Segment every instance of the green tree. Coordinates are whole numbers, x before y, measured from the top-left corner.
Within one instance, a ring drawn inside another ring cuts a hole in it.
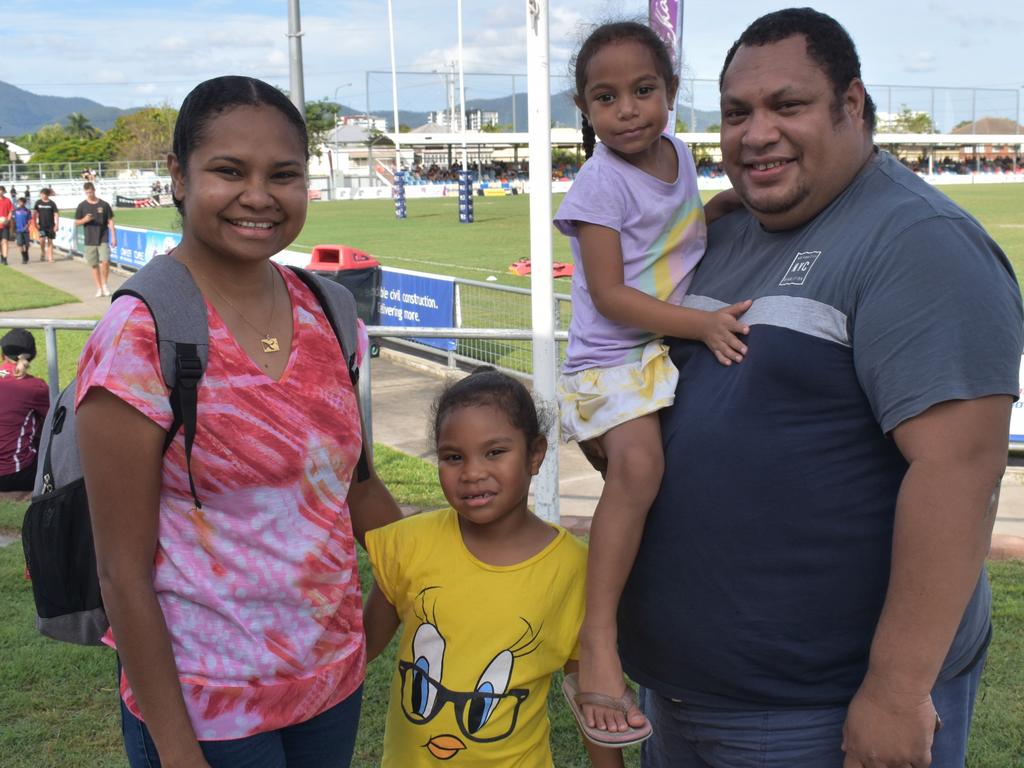
[[[109,139],[113,148],[114,159],[127,160],[150,160],[162,158],[171,150],[174,125],[178,114],[177,110],[167,105],[159,107],[148,107],[131,114],[118,117],[110,131],[105,134]]]
[[[69,135],[78,139],[91,139],[96,137],[100,132],[92,126],[88,118],[82,114],[76,112],[67,116],[67,125],[66,130]]]
[[[483,133],[503,133],[512,132],[512,128],[511,124],[499,124],[495,125],[482,125],[480,131]]]
[[[711,133],[715,133],[720,132],[721,128],[720,124],[715,123],[708,125],[705,131]]]
[[[689,129],[687,123],[677,116],[675,120],[675,133],[686,133]]]
[[[15,139],[15,143],[25,147],[33,152],[37,152],[67,139],[69,135],[63,126],[57,123],[42,126],[37,132],[20,136]]]
[[[924,112],[911,111],[908,106],[902,105],[900,111],[892,120],[891,131],[897,133],[931,134],[936,132],[935,126],[931,116]]]
[[[365,143],[369,146],[393,146],[394,142],[387,137],[382,131],[374,127],[370,127],[367,132],[367,139]]]
[[[335,128],[337,117],[342,109],[339,105],[326,99],[316,101],[306,102],[305,107],[306,122],[309,139],[309,151],[312,156],[320,157],[322,153],[321,147],[326,141],[331,131]]]
[[[91,139],[66,137],[63,141],[53,144],[33,154],[32,163],[95,163],[107,161],[114,159],[114,148],[109,136],[106,135]]]

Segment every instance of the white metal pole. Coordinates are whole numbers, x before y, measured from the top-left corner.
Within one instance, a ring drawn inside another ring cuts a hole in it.
[[[289,30],[287,36],[289,40],[290,75],[290,97],[292,102],[305,118],[304,97],[304,85],[302,55],[301,38],[303,34],[301,28],[299,0],[288,0],[288,16]]]
[[[529,187],[532,327],[533,331],[533,379],[535,396],[553,410],[555,403],[557,349],[554,338],[554,299],[552,269],[550,91],[549,52],[549,0],[526,0],[530,177]],[[535,511],[543,519],[553,522],[559,521],[558,470],[557,446],[560,439],[557,420],[548,435],[548,452],[534,485]]]
[[[463,171],[468,172],[467,144],[465,135],[467,130],[466,119],[464,73],[462,6],[462,0],[457,0],[458,59],[458,66],[460,97],[460,115],[462,140],[461,155]]]
[[[401,170],[400,147],[400,131],[398,114],[397,85],[394,30],[392,4],[392,0],[388,0],[388,17],[392,92],[393,112],[393,125],[395,137],[395,172],[397,173]]]

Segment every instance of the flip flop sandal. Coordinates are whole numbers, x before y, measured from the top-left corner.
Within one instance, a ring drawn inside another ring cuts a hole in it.
[[[598,693],[580,692],[577,673],[565,674],[562,685],[562,692],[584,736],[593,743],[603,747],[620,748],[642,742],[652,735],[653,729],[649,722],[639,728],[629,727],[626,731],[614,732],[599,729],[588,725],[582,709],[584,705],[608,707],[625,715],[637,704],[632,690],[628,686],[622,696],[617,698]]]

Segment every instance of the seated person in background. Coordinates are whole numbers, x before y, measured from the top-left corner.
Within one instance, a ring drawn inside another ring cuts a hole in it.
[[[26,329],[13,329],[0,340],[2,355],[0,362],[0,491],[21,491],[32,490],[36,472],[38,448],[42,424],[49,408],[49,394],[46,382],[27,374],[27,368],[36,355],[35,339]]]

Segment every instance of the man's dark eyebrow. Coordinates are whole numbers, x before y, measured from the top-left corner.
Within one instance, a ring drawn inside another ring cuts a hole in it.
[[[793,96],[794,92],[798,92],[795,86],[789,85],[785,85],[767,95],[766,101],[772,102]],[[722,93],[721,100],[722,104],[737,105],[746,105],[748,101],[726,93]]]

